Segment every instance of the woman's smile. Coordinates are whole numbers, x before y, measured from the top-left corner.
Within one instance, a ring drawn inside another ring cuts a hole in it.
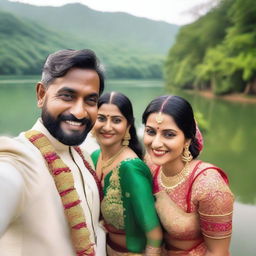
[[[101,132],[100,135],[101,133],[102,137],[107,138],[111,138],[115,135],[113,133],[109,133]]]
[[[170,151],[157,149],[152,149],[152,154],[153,152],[154,156],[159,157],[163,156],[169,152]]]

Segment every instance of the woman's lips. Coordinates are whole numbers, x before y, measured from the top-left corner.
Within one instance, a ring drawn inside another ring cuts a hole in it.
[[[105,138],[110,138],[114,136],[114,134],[105,133],[101,133],[101,135]]]
[[[160,150],[152,149],[152,152],[154,156],[159,157],[163,156],[169,151],[164,150]]]

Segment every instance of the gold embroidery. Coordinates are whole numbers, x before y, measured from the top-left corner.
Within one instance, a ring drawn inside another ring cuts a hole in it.
[[[120,229],[124,229],[124,209],[122,200],[122,196],[120,182],[119,172],[120,164],[119,165],[115,167],[112,171],[112,172],[106,194],[101,204],[101,208],[102,214],[104,218],[107,223],[113,225],[115,228]]]

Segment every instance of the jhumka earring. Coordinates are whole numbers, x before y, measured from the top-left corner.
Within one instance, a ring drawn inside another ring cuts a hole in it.
[[[186,144],[182,155],[182,161],[186,162],[186,163],[190,162],[193,158],[190,151],[189,150],[189,144]]]
[[[129,141],[131,138],[129,131],[129,129],[127,129],[125,135],[123,139],[122,145],[124,146],[128,146],[129,145]]]

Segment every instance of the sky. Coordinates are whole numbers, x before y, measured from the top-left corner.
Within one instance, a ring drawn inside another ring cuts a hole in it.
[[[70,3],[78,2],[88,6],[92,9],[100,11],[115,12],[125,12],[136,16],[143,17],[155,20],[164,21],[174,24],[181,25],[187,24],[192,22],[197,19],[200,15],[204,14],[219,0],[8,0],[14,2],[22,2],[40,6],[60,6],[65,4]]]

